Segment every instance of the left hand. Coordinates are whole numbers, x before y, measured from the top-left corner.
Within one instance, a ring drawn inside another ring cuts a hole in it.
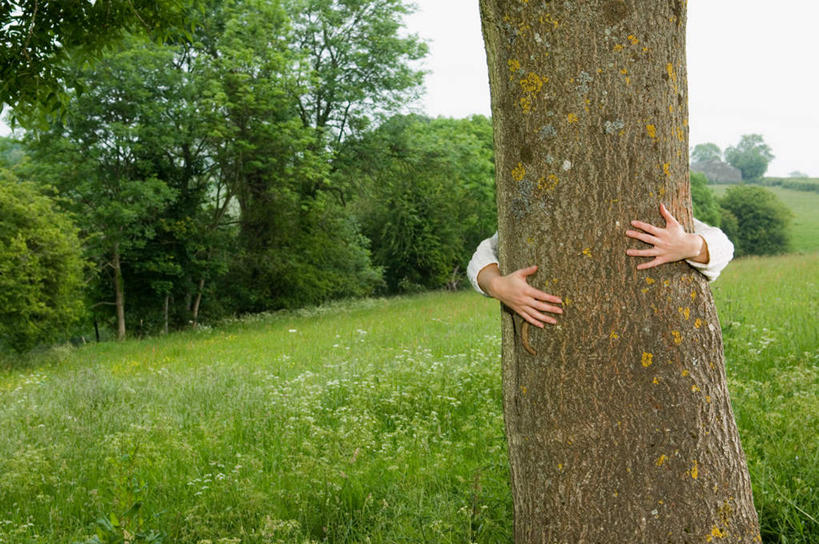
[[[665,228],[658,227],[639,221],[631,221],[631,225],[641,231],[629,230],[624,233],[631,238],[642,241],[654,247],[647,249],[630,249],[626,251],[627,255],[635,257],[653,257],[653,260],[639,264],[636,269],[642,270],[668,263],[689,259],[704,263],[708,263],[708,250],[704,238],[696,234],[686,233],[682,226],[670,213],[663,204],[660,204],[660,212],[666,222]]]

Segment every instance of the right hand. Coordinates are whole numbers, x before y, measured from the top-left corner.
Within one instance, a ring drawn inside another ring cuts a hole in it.
[[[557,320],[553,317],[542,313],[563,314],[563,309],[553,304],[562,304],[562,300],[558,297],[537,289],[529,285],[526,278],[536,272],[538,266],[534,265],[527,268],[520,269],[505,276],[497,275],[488,282],[488,294],[497,299],[512,309],[530,324],[543,328],[545,323],[556,324]]]

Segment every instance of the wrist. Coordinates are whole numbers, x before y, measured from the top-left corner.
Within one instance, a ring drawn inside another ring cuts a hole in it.
[[[707,244],[704,238],[698,234],[693,233],[688,234],[689,242],[689,251],[687,252],[689,256],[686,258],[695,262],[706,264],[709,259]]]

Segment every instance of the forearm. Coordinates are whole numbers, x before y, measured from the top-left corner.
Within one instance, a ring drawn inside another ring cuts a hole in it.
[[[494,280],[501,277],[498,264],[497,263],[493,263],[486,266],[480,270],[477,276],[477,281],[480,288],[491,297],[497,298],[494,293],[493,286]]]

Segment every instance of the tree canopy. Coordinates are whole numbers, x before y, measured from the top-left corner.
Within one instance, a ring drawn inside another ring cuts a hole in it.
[[[104,48],[113,43],[128,31],[136,31],[150,34],[154,38],[161,39],[183,31],[195,0],[82,0],[67,2],[48,2],[36,0],[7,0],[0,5],[0,105],[9,104],[14,112],[33,107],[58,108],[64,103],[63,82],[68,61],[81,62],[99,56]]]
[[[755,180],[761,178],[765,173],[770,162],[775,157],[769,145],[764,142],[762,135],[758,134],[742,135],[740,142],[735,146],[728,147],[725,151],[725,157],[728,163],[741,171],[744,180]]]

